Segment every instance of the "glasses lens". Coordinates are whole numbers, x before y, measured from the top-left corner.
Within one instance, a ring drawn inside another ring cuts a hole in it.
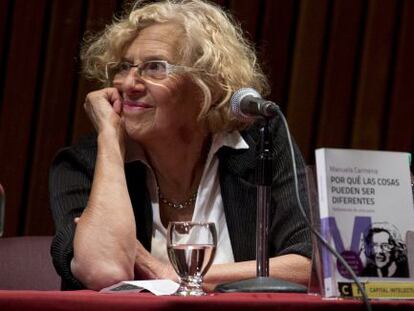
[[[157,80],[161,80],[166,78],[167,76],[167,66],[166,62],[162,61],[148,61],[150,62],[145,62],[140,65],[139,68],[139,74],[144,78],[148,78]]]
[[[374,243],[373,246],[374,249],[380,249],[384,251],[390,251],[392,249],[392,245],[391,245],[387,243]]]
[[[392,247],[391,245],[387,243],[383,243],[382,245],[381,243],[381,249],[383,249],[385,251],[389,251],[393,248]]]
[[[119,75],[122,77],[126,76],[129,72],[133,64],[131,64],[127,62],[120,62],[122,63],[118,63],[113,69],[113,76],[118,75]]]
[[[108,63],[106,66],[106,71],[107,77],[109,80],[113,80],[116,76],[121,77],[122,77],[126,76],[133,65],[129,63],[125,62],[120,62],[122,63]]]

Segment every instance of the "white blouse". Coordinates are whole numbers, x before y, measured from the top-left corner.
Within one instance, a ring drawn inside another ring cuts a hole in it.
[[[218,170],[219,159],[216,154],[221,147],[226,146],[236,149],[248,149],[249,147],[238,131],[228,133],[219,133],[214,135],[212,139],[212,143],[205,165],[198,189],[192,221],[196,221],[211,222],[215,223],[217,232],[217,246],[216,253],[213,264],[234,262],[234,257],[232,249],[224,212],[224,208],[221,193]],[[135,145],[133,152],[130,147],[127,156],[127,162],[134,160],[139,160],[146,164],[148,172],[147,177],[147,186],[149,190],[151,199],[153,218],[151,249],[151,254],[158,259],[164,262],[168,262],[168,258],[166,246],[166,239],[167,231],[161,221],[159,210],[159,199],[155,176],[152,170],[143,156],[143,152],[139,151]]]

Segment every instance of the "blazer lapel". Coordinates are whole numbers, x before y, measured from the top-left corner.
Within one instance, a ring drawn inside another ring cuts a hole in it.
[[[251,260],[256,258],[255,248],[256,242],[256,208],[251,208],[256,206],[256,197],[257,199],[255,180],[256,152],[255,148],[258,134],[254,130],[252,134],[249,130],[249,135],[245,132],[241,133],[250,148],[246,150],[234,149],[227,147],[223,147],[218,151],[219,163],[220,184],[225,214],[235,261]]]
[[[136,223],[137,237],[138,239],[148,251],[151,251],[152,221],[152,209],[149,195],[146,183],[146,175],[145,166],[139,160],[134,162],[126,163],[125,168],[128,189],[132,204]]]

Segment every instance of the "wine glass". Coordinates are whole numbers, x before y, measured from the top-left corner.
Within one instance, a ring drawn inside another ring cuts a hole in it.
[[[183,296],[199,296],[206,295],[202,288],[202,281],[204,276],[213,262],[217,244],[217,235],[214,223],[188,222],[170,222],[168,227],[167,240],[167,248],[169,259],[180,279],[180,286],[174,295]]]

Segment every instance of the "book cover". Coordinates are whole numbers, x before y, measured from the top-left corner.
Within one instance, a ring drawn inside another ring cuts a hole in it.
[[[406,237],[408,232],[414,230],[414,210],[409,165],[409,153],[399,152],[336,149],[316,149],[316,163],[321,234],[348,263],[362,282],[366,283],[385,284],[392,281],[394,285],[400,282],[414,282],[414,273],[409,271]],[[349,273],[345,268],[326,248],[322,247],[321,258],[324,290],[324,294],[329,297],[333,297],[343,295],[344,284],[349,284],[353,282]],[[385,289],[383,297],[387,297]]]

